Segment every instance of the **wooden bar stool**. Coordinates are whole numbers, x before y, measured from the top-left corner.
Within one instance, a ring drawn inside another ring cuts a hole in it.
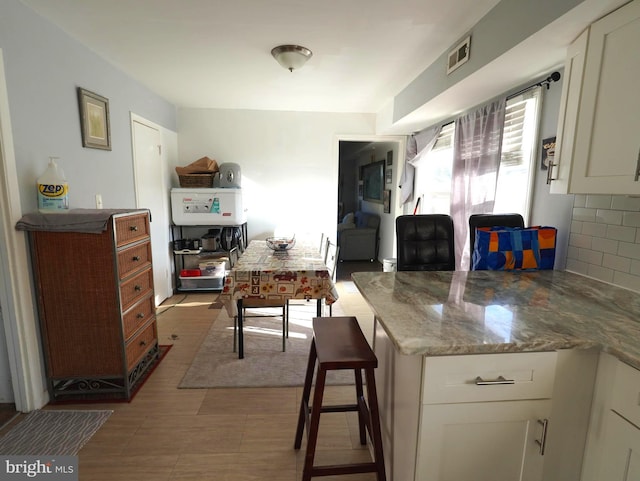
[[[365,338],[355,317],[317,317],[313,319],[314,336],[311,345],[294,446],[298,450],[301,445],[304,428],[307,427],[307,445],[302,480],[308,481],[315,476],[322,476],[376,472],[378,481],[386,481],[382,443],[374,371],[377,366],[377,359]],[[360,443],[366,445],[366,431],[368,431],[373,447],[374,462],[352,464],[313,466],[321,413],[357,411],[360,431]],[[323,406],[322,402],[327,371],[354,369],[356,390],[356,404]],[[312,407],[308,406],[316,361],[318,365]],[[365,373],[368,406],[363,394],[362,369]]]

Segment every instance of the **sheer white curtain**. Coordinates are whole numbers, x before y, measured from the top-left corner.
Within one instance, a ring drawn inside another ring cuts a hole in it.
[[[469,270],[469,245],[468,219],[471,214],[492,212],[496,193],[498,173],[500,165],[502,136],[505,116],[506,99],[502,99],[489,104],[459,118],[455,122],[455,137],[451,197],[451,214],[454,221],[456,265],[456,270]]]
[[[405,157],[405,162],[400,182],[400,199],[401,205],[413,200],[415,170],[415,166],[420,162],[421,158],[432,149],[442,128],[441,126],[435,126],[412,135],[408,140]]]

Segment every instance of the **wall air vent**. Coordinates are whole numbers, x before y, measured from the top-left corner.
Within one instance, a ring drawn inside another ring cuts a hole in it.
[[[448,54],[447,71],[447,76],[463,64],[468,61],[470,53],[470,35],[461,42]]]

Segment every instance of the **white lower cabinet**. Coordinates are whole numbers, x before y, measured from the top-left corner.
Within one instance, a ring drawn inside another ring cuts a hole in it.
[[[602,354],[599,362],[595,393],[582,477],[582,481],[635,481],[640,480],[640,409],[640,371],[616,359],[608,354]]]
[[[551,414],[551,400],[555,377],[557,356],[556,352],[517,353],[428,357],[424,358],[422,406],[415,480],[421,481],[540,481],[543,474],[543,458],[547,428]]]
[[[605,480],[626,481],[636,481],[640,480],[640,429],[617,414],[613,411],[609,411],[607,417],[605,438],[603,443],[602,462],[599,470],[600,474],[599,479]]]
[[[559,351],[437,356],[401,355],[384,329],[376,324],[374,349],[378,360],[376,376],[387,480],[395,481],[579,481],[598,359],[597,349],[568,349]]]
[[[419,454],[415,480],[426,481],[534,481],[542,480],[546,429],[551,411],[551,400],[533,400],[431,405],[423,406],[418,449]]]

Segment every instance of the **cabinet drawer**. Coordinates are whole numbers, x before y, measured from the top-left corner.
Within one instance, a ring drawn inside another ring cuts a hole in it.
[[[551,398],[555,376],[555,370],[557,356],[556,352],[542,352],[538,353],[518,353],[451,356],[425,358],[422,392],[423,404],[458,403],[507,400],[540,399]]]
[[[123,321],[125,340],[128,340],[138,329],[149,321],[155,315],[155,306],[154,297],[150,296],[134,306],[123,315]]]
[[[124,216],[115,218],[115,228],[116,246],[120,247],[129,243],[149,237],[150,233],[148,217],[147,213],[141,213],[139,214]]]
[[[614,384],[612,392],[611,408],[619,414],[631,422],[640,427],[640,371],[618,360],[616,367],[616,371]]]
[[[153,274],[150,268],[121,283],[120,288],[120,295],[122,308],[123,312],[127,310],[136,302],[146,296],[153,287]]]
[[[125,249],[119,252],[117,256],[118,262],[118,273],[121,280],[125,278],[132,273],[143,268],[151,265],[151,246],[150,242],[146,242]]]
[[[132,369],[157,341],[156,322],[153,321],[138,335],[129,342],[128,342],[126,347],[127,369],[128,371]]]

